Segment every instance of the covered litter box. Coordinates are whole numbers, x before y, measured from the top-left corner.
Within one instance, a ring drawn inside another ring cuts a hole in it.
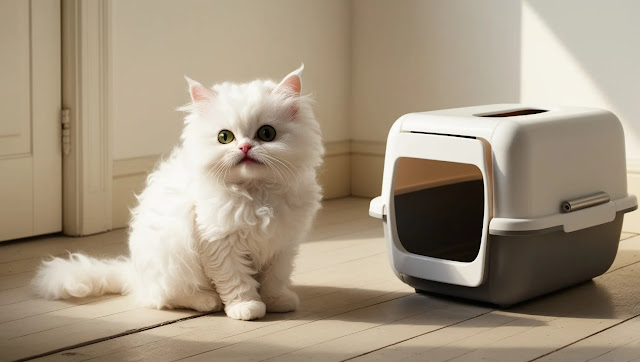
[[[382,219],[392,267],[398,277],[417,290],[466,298],[507,306],[602,275],[610,266],[616,256],[624,213],[637,209],[637,198],[627,193],[624,136],[620,122],[612,113],[603,110],[562,106],[532,107],[516,104],[502,104],[409,114],[400,117],[391,128],[387,143],[381,196],[371,200],[370,215]]]

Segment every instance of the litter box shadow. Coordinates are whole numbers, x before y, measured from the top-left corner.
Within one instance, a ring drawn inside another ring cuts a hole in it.
[[[604,287],[591,280],[586,282],[525,301],[512,306],[503,307],[492,304],[425,292],[420,293],[424,295],[443,300],[471,305],[475,305],[502,311],[526,315],[597,319],[615,318],[617,314],[615,306],[613,302],[611,293]]]
[[[516,306],[510,310],[518,313],[564,317],[601,319],[608,318],[622,318],[640,314],[640,284],[636,281],[640,279],[640,263],[634,262],[624,265],[616,265],[604,274],[582,284],[553,293]],[[631,250],[619,250],[616,260],[638,260],[632,255],[638,252]]]
[[[351,288],[324,286],[320,287],[304,285],[294,287],[301,296],[302,300],[299,310],[291,313],[267,313],[266,317],[257,322],[270,322],[276,320],[302,320],[315,321],[319,320],[362,323],[375,327],[386,324],[416,326],[427,326],[443,322],[443,326],[455,324],[491,312],[494,308],[484,305],[475,304],[464,301],[416,293],[408,287],[393,292],[389,292],[373,289]],[[534,323],[545,323],[522,317],[518,320],[512,321],[513,325],[530,325]],[[481,319],[478,323],[482,324]]]
[[[433,297],[445,300],[484,306],[519,314],[528,315],[594,319],[603,319],[622,318],[640,314],[640,283],[636,283],[640,278],[640,262],[632,263],[611,268],[608,272],[591,280],[532,299],[507,308],[500,308],[494,305],[487,304],[438,295]],[[629,260],[635,260],[632,255],[627,255],[636,252],[623,250],[618,253],[619,258]]]

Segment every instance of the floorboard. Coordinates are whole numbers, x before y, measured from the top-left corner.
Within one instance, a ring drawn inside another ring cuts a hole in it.
[[[640,317],[637,316],[594,335],[576,342],[539,359],[546,362],[555,361],[592,361],[596,362],[607,361],[628,361],[640,359]]]
[[[590,282],[504,310],[477,303],[419,294],[396,278],[390,267],[381,222],[368,216],[368,199],[346,198],[326,202],[308,238],[302,243],[293,278],[295,288],[301,298],[301,308],[294,313],[270,314],[258,321],[244,322],[229,319],[222,313],[203,315],[187,310],[156,310],[137,307],[129,297],[112,295],[61,301],[50,301],[39,298],[29,289],[29,283],[43,256],[64,256],[67,252],[81,251],[93,256],[111,257],[126,253],[126,229],[82,238],[51,236],[0,244],[0,361],[22,359],[43,355],[38,360],[56,361],[115,360],[193,361],[226,360],[250,361],[351,360],[443,360],[542,361],[632,360],[640,356],[640,239],[639,234],[623,232],[616,260],[606,273]]]

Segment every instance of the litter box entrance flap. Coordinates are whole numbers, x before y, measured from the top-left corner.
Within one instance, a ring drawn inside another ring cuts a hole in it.
[[[401,245],[410,253],[441,259],[462,262],[472,262],[478,255],[482,238],[484,210],[484,190],[482,174],[476,165],[415,158],[400,158],[397,163],[394,196],[396,228]]]
[[[400,135],[402,140],[396,156],[391,194],[390,223],[395,239],[394,266],[401,273],[424,279],[467,286],[478,286],[483,282],[486,245],[491,206],[490,180],[485,153],[486,147],[481,140],[449,136],[409,133]]]

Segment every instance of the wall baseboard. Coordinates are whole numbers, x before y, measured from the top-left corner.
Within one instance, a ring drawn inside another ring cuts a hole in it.
[[[640,211],[636,211],[625,214],[624,219],[623,227],[623,231],[627,232],[636,233],[640,234]],[[628,167],[629,170],[627,174],[627,185],[628,193],[635,195],[640,198],[640,172],[635,172],[632,167]]]
[[[631,174],[640,174],[640,158],[628,158],[627,161],[627,172]]]
[[[154,168],[161,156],[148,156],[143,157],[119,160],[114,160],[113,165],[112,200],[112,220],[114,228],[122,228],[128,225],[130,217],[130,209],[135,206],[137,201],[135,195],[141,192],[144,187],[147,176]]]
[[[353,141],[348,141],[327,142],[324,164],[318,174],[319,183],[323,185],[325,199],[329,199],[348,196],[354,196],[372,198],[380,195],[384,160],[385,142]],[[120,160],[115,160],[113,164],[113,179],[112,220],[114,228],[126,227],[130,216],[129,209],[136,204],[135,194],[139,193],[144,186],[147,175],[155,166],[159,160],[159,156],[144,157]],[[640,196],[640,161],[636,162],[632,160],[628,164],[628,193]],[[640,233],[640,212],[633,212],[625,215],[623,228],[625,232]]]
[[[352,166],[351,171],[351,194],[355,196],[372,198],[380,195],[381,191],[385,149],[386,145],[385,142],[363,141],[352,140],[351,143],[351,162]]]
[[[627,186],[629,194],[633,194],[640,198],[640,159],[636,158],[627,159]],[[628,232],[636,233],[640,234],[640,211],[634,211],[636,212],[627,213],[624,218],[623,231]]]
[[[330,142],[325,144],[325,152],[324,163],[318,174],[318,182],[322,185],[324,192],[324,198],[329,199],[348,196],[351,195],[350,184],[350,177],[351,161],[350,157],[351,151],[351,145],[349,140],[342,141]]]

